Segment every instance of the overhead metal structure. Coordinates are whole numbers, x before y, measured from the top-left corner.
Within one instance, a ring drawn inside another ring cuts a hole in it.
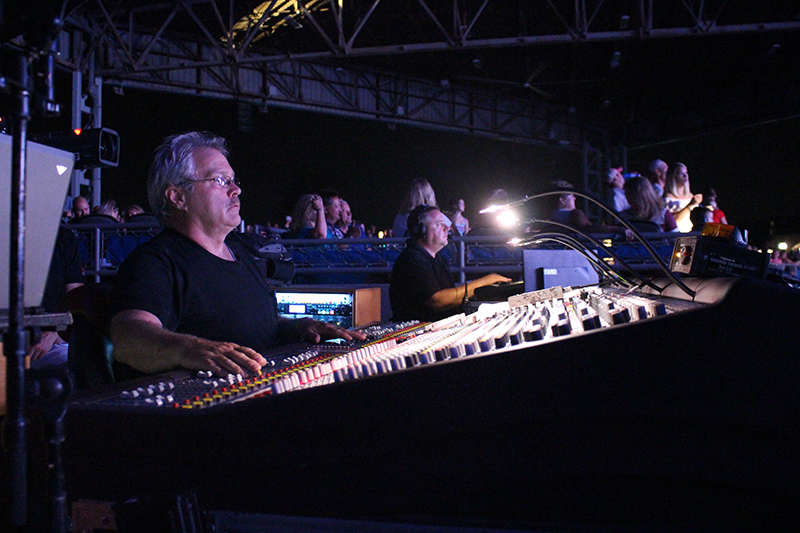
[[[610,161],[624,162],[625,148],[765,120],[775,120],[799,114],[800,62],[800,7],[792,3],[748,0],[268,0],[263,2],[240,0],[89,0],[66,3],[66,25],[57,44],[60,65],[85,75],[87,86],[108,85],[235,99],[244,106],[293,108],[465,133],[600,154],[583,159],[599,163],[584,173],[590,189],[595,176]]]
[[[62,62],[84,73],[94,64],[94,73],[110,84],[238,99],[252,104],[282,106],[489,135],[524,142],[554,143],[579,149],[587,126],[615,129],[617,139],[622,125],[641,142],[675,134],[657,114],[675,110],[681,90],[669,90],[671,73],[683,71],[686,78],[674,84],[705,92],[730,106],[745,68],[751,76],[771,75],[762,81],[784,91],[787,78],[776,84],[771,71],[797,65],[800,6],[757,0],[549,0],[538,1],[482,0],[201,0],[161,1],[88,0],[71,7],[60,46]]]

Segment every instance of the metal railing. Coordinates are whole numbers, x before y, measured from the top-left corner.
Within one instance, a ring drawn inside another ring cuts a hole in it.
[[[384,276],[387,280],[395,261],[405,246],[405,238],[367,238],[343,239],[334,241],[314,239],[277,239],[286,249],[285,257],[293,259],[296,276],[321,279],[327,275]],[[101,277],[114,275],[119,264],[134,247],[161,231],[161,226],[153,223],[106,223],[101,224],[93,223],[76,223],[65,225],[78,236],[85,275],[99,281]],[[508,235],[471,236],[452,236],[450,243],[442,252],[450,265],[451,271],[459,282],[493,272],[517,278],[523,276],[523,248],[508,244]],[[656,263],[640,243],[633,241],[609,241],[610,235],[596,235],[597,239],[610,245],[614,253],[630,267],[644,270],[656,268]],[[647,233],[643,236],[648,239],[663,260],[668,264],[676,236],[686,234],[670,233]],[[557,244],[542,244],[535,247],[557,249],[564,248]],[[603,257],[603,247],[593,247]],[[608,256],[612,266],[616,263]]]

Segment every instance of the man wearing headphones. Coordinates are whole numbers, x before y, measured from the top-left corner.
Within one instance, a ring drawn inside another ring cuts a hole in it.
[[[500,282],[507,282],[512,280],[497,274],[491,274],[468,282],[464,285],[456,286],[445,259],[437,253],[447,245],[451,222],[439,209],[433,206],[423,205],[415,208],[409,215],[406,248],[394,264],[389,292],[394,321],[416,320],[432,322],[458,313],[464,300],[472,296],[476,288]]]

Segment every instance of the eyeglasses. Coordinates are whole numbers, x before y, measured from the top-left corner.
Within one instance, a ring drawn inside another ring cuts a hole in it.
[[[186,180],[180,183],[182,184],[199,182],[208,181],[213,181],[220,187],[226,188],[231,186],[232,184],[240,188],[240,179],[233,177],[226,177],[222,175],[218,175],[217,177],[211,178],[192,180]]]

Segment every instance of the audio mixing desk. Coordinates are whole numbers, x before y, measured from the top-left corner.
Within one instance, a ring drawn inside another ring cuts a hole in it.
[[[541,523],[749,530],[797,521],[800,507],[800,363],[797,354],[800,296],[796,290],[753,280],[698,281],[694,302],[671,287],[659,294],[608,288],[587,288],[501,310],[456,317],[432,324],[384,324],[366,329],[368,340],[357,344],[294,345],[268,355],[270,363],[259,375],[222,377],[177,371],[78,396],[68,409],[66,455],[69,496],[115,501],[148,495],[193,492],[206,509],[351,519],[437,521],[515,525]]]

